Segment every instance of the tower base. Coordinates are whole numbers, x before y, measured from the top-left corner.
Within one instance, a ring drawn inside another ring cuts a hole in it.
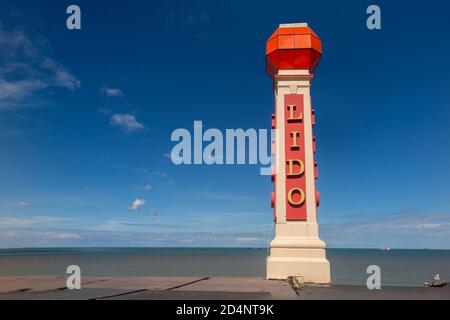
[[[271,256],[267,258],[267,279],[274,280],[285,280],[291,276],[299,278],[304,283],[329,284],[331,280],[330,277],[330,265],[327,259],[320,259],[300,257],[275,257]]]
[[[290,226],[286,225],[280,226],[281,228],[285,236],[276,236],[270,245],[270,255],[266,261],[266,278],[276,280],[285,280],[289,277],[296,277],[303,283],[327,284],[331,283],[330,264],[326,258],[325,247],[325,243],[317,237],[299,237],[292,234],[293,229],[303,228],[309,226]],[[314,230],[317,225],[312,225]]]

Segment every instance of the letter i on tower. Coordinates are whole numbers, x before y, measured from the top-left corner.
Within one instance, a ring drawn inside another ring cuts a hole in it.
[[[306,23],[297,23],[293,24],[281,24],[268,40],[266,46],[266,70],[273,80],[275,97],[275,113],[272,117],[272,127],[278,130],[275,141],[275,156],[277,167],[273,174],[274,190],[272,197],[272,206],[274,207],[275,237],[270,244],[270,255],[267,259],[267,279],[286,279],[290,277],[297,277],[305,283],[321,283],[325,284],[330,282],[330,266],[325,254],[325,243],[318,237],[317,208],[319,204],[319,194],[316,189],[317,167],[314,160],[315,146],[315,139],[313,135],[313,127],[315,123],[314,112],[311,105],[310,84],[322,53],[321,40]]]

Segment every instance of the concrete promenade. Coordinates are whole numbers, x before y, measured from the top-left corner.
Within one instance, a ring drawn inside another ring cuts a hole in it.
[[[284,281],[274,281],[258,278],[208,277],[204,278],[200,277],[83,277],[81,290],[67,290],[66,285],[66,278],[54,276],[27,276],[25,277],[0,277],[0,300],[12,299],[65,300],[75,299],[80,300],[94,299],[145,300],[165,299],[172,300],[218,300],[222,299],[237,300],[299,300],[322,299],[362,299],[366,300],[387,299],[441,299],[450,300],[450,287],[439,288],[385,287],[380,290],[370,290],[362,286],[333,285],[328,287],[307,286],[297,290],[293,289],[289,283]]]

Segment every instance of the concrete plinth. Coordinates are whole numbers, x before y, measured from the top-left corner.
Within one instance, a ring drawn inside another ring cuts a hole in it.
[[[306,283],[325,284],[329,284],[331,280],[329,271],[330,265],[328,261],[324,258],[317,258],[301,257],[296,257],[294,252],[291,257],[281,257],[271,256],[267,258],[267,275],[268,279],[275,279],[282,280],[292,276],[298,278],[302,282]]]
[[[299,223],[295,224],[278,224],[276,227],[277,235],[270,245],[270,255],[267,259],[267,279],[285,280],[289,277],[296,277],[300,282],[307,283],[326,284],[330,283],[330,263],[326,258],[325,243],[316,236],[317,232],[317,224]],[[305,237],[299,235],[310,235]]]

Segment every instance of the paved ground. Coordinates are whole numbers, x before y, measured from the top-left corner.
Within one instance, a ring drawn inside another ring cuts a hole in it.
[[[314,299],[443,299],[450,300],[450,287],[440,288],[425,288],[385,287],[380,290],[369,290],[362,286],[352,286],[304,287],[299,290],[294,290],[289,283],[282,281],[271,281],[258,278],[228,278],[215,277],[211,278],[191,277],[83,277],[82,290],[67,290],[65,283],[66,279],[62,277],[42,276],[32,277],[0,277],[0,299],[44,299],[49,300],[58,299],[116,299],[151,300],[160,299],[183,300],[210,300],[221,299],[238,300],[299,299],[303,300]]]
[[[410,287],[384,287],[380,290],[369,290],[363,286],[352,286],[338,285],[340,286],[322,287],[306,287],[301,290],[298,290],[298,299],[305,300],[325,300],[329,299],[338,300],[450,300],[450,287],[440,288]]]

